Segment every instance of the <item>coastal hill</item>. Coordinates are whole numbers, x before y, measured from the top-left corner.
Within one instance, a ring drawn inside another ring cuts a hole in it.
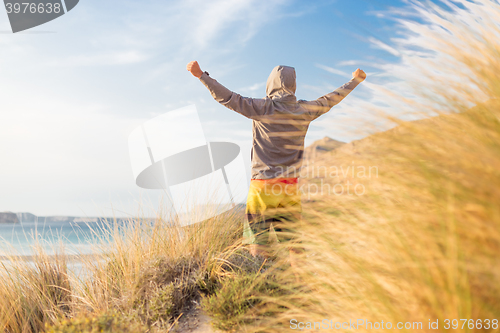
[[[438,116],[408,121],[403,121],[397,126],[387,130],[375,133],[366,137],[346,143],[332,139],[327,136],[314,142],[309,146],[305,148],[304,159],[312,162],[326,164],[331,163],[335,164],[334,157],[339,158],[359,156],[363,156],[377,153],[377,147],[383,146],[389,142],[396,140],[400,141],[413,134],[415,130],[422,131],[438,131],[441,125],[451,122],[455,122],[458,119],[472,115],[481,107],[491,108],[497,105],[495,101],[488,101],[461,113],[444,114]]]
[[[37,216],[33,214],[29,213],[16,213],[17,216],[20,222],[36,222],[37,220]]]
[[[305,148],[304,159],[309,160],[315,160],[316,158],[324,153],[329,152],[333,150],[341,147],[347,143],[338,141],[326,136],[322,139],[318,140],[314,142],[309,146]]]
[[[19,221],[18,217],[15,213],[11,212],[0,212],[0,224],[12,224],[19,223]]]

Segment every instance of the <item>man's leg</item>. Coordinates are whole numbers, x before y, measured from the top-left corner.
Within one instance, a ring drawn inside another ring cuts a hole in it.
[[[265,217],[265,213],[271,203],[265,187],[266,186],[265,182],[252,180],[250,184],[250,187],[247,199],[246,212],[247,221],[248,225],[245,226],[244,234],[245,242],[249,244],[249,250],[254,257],[258,255],[268,256],[266,249],[267,239],[269,235],[268,231],[270,226]]]
[[[280,218],[280,222],[275,230],[277,231],[278,239],[281,243],[289,243],[288,250],[289,254],[289,262],[294,270],[298,270],[296,256],[302,252],[302,249],[290,243],[297,242],[297,237],[301,231],[302,227],[302,213],[301,196],[300,196],[298,184],[286,184],[286,196],[279,206],[280,210],[283,212]],[[298,283],[298,278],[295,271],[294,273]]]
[[[270,221],[265,218],[262,214],[252,214],[247,211],[247,218],[250,230],[253,236],[253,242],[249,245],[250,252],[254,257],[260,255],[265,257],[269,257],[269,253],[267,244],[269,236]]]
[[[287,184],[284,191],[286,194],[281,202],[280,202],[276,211],[277,213],[277,223],[273,225],[277,233],[278,239],[281,242],[288,242],[294,240],[301,229],[302,219],[302,210],[301,199],[297,184]]]

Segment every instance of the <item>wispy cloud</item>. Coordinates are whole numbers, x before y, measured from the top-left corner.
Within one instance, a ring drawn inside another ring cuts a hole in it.
[[[176,10],[183,14],[177,17],[183,17],[184,20],[178,21],[176,29],[183,30],[187,38],[191,38],[194,48],[203,49],[211,46],[214,40],[219,40],[226,37],[228,34],[233,35],[231,39],[236,47],[245,43],[252,37],[268,22],[276,19],[288,1],[284,0],[272,0],[264,2],[253,0],[218,0],[210,1],[197,0],[184,2]],[[192,21],[186,23],[185,17],[194,17]],[[191,24],[195,22],[198,24]]]
[[[337,63],[337,66],[351,66],[356,65],[360,63],[360,61],[356,60],[348,60],[346,61],[342,61]]]
[[[137,50],[132,50],[128,51],[121,51],[98,54],[88,54],[71,56],[67,58],[49,62],[49,65],[60,67],[61,66],[79,67],[82,66],[107,66],[124,65],[140,63],[148,60],[152,56]]]
[[[328,72],[334,74],[339,75],[345,77],[351,77],[351,75],[343,71],[327,66],[319,64],[316,64],[315,66]]]
[[[373,37],[369,37],[368,39],[370,43],[371,43],[373,47],[381,49],[386,51],[391,54],[395,56],[400,56],[401,54],[399,51],[385,43],[380,40]]]
[[[240,88],[237,91],[243,94],[252,95],[258,93],[259,96],[264,94],[263,93],[265,92],[266,82],[259,82],[261,83],[256,83],[252,85]]]

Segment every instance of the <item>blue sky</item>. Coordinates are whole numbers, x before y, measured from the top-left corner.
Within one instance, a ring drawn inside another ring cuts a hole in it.
[[[38,215],[123,216],[137,213],[142,199],[145,209],[156,209],[162,193],[137,189],[132,174],[127,146],[128,134],[145,121],[163,113],[192,104],[197,105],[206,137],[210,141],[230,141],[240,144],[248,165],[251,142],[251,121],[217,104],[203,85],[186,71],[186,63],[197,59],[203,69],[228,88],[250,97],[264,97],[266,80],[272,68],[281,64],[295,67],[297,74],[297,96],[301,99],[315,99],[333,90],[349,80],[351,73],[358,67],[366,71],[370,77],[345,100],[311,125],[306,145],[327,135],[342,142],[360,138],[370,132],[359,126],[367,118],[363,105],[379,102],[369,85],[393,81],[390,74],[380,69],[399,62],[398,53],[391,45],[391,38],[398,36],[394,21],[382,17],[387,10],[407,6],[404,2],[395,0],[311,1],[194,0],[186,1],[82,0],[72,11],[56,20],[22,33],[11,34],[6,11],[0,10],[0,173],[0,211],[31,212]]]

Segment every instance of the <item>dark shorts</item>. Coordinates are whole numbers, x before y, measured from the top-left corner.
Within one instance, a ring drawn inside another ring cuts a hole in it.
[[[301,203],[298,182],[296,178],[277,178],[279,179],[261,180],[252,180],[251,182],[247,200],[246,211],[248,225],[245,226],[244,237],[247,243],[251,243],[263,245],[267,244],[269,240],[269,232],[272,226],[276,234],[278,241],[282,242],[291,240],[294,232],[296,230],[301,219]]]

